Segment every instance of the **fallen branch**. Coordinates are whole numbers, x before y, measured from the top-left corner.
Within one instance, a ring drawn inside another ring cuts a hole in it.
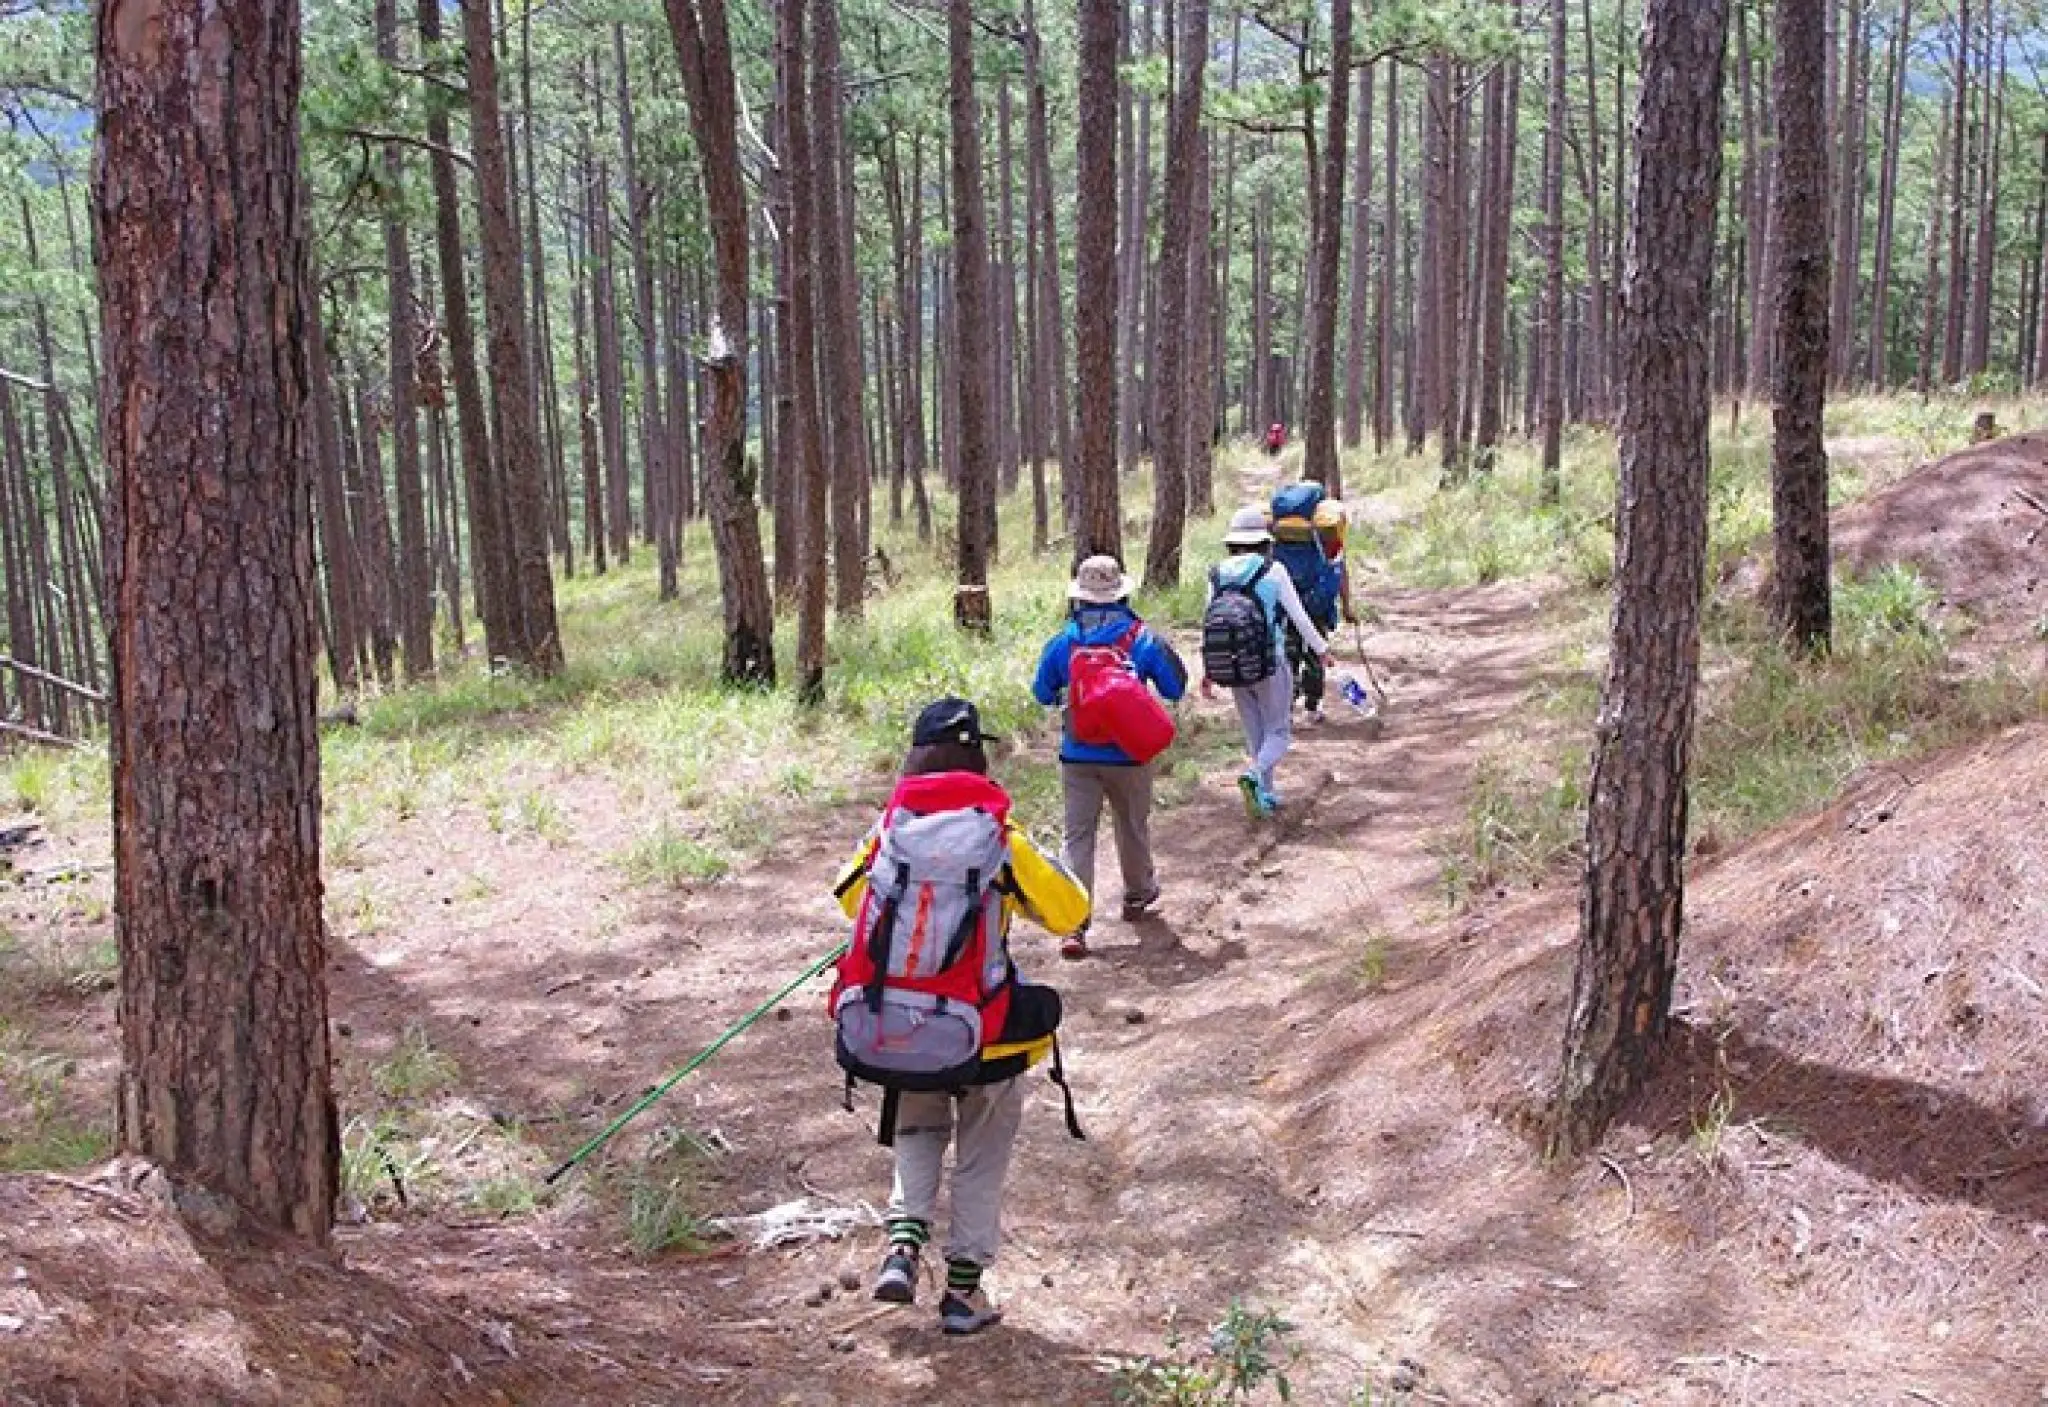
[[[2024,488],[2015,487],[2013,492],[2021,501],[2042,514],[2048,517],[2048,503],[2044,503],[2040,498]]]
[[[0,720],[0,732],[21,736],[41,744],[83,751],[86,745],[79,741],[7,720]]]
[[[1930,1407],[1948,1407],[1944,1401],[1926,1390],[1911,1386],[1906,1386],[1901,1389],[1905,1396],[1930,1404]]]
[[[20,661],[5,653],[0,653],[0,667],[6,667],[95,703],[103,704],[107,701],[105,694],[98,690],[75,682]]]

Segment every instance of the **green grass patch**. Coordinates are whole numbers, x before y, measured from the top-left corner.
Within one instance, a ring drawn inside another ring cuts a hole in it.
[[[704,1186],[710,1153],[705,1143],[684,1131],[665,1128],[656,1135],[647,1154],[622,1174],[606,1179],[616,1184],[622,1228],[628,1246],[641,1257],[653,1257],[672,1250],[692,1252],[704,1249],[711,1239],[703,1209],[706,1195]]]
[[[76,1061],[68,1055],[31,1049],[21,1035],[0,1018],[0,1088],[4,1088],[10,1118],[0,1129],[0,1172],[59,1171],[85,1166],[106,1159],[112,1148],[112,1129],[102,1120],[80,1117],[72,1107],[67,1088],[77,1072]]]
[[[727,855],[682,832],[669,823],[662,823],[641,836],[617,860],[622,872],[635,882],[665,888],[679,888],[694,882],[716,881],[730,873],[733,864]]]
[[[412,1024],[407,1026],[387,1058],[373,1067],[371,1074],[372,1083],[380,1095],[393,1100],[422,1100],[444,1093],[456,1085],[460,1077],[460,1067],[453,1057],[435,1046],[422,1026]]]

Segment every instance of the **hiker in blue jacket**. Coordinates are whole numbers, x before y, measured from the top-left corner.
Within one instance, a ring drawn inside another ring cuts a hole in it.
[[[1126,922],[1141,918],[1161,897],[1149,837],[1154,767],[1139,763],[1115,744],[1089,744],[1075,738],[1070,717],[1064,729],[1060,756],[1065,809],[1062,863],[1093,895],[1097,826],[1105,800],[1111,812],[1124,887],[1122,912]],[[1048,707],[1066,702],[1072,653],[1083,646],[1111,646],[1126,654],[1135,673],[1169,703],[1181,699],[1188,683],[1185,665],[1169,643],[1140,619],[1128,602],[1134,584],[1113,556],[1099,555],[1083,560],[1069,589],[1070,616],[1042,651],[1032,688],[1035,699]],[[1078,959],[1087,955],[1085,930],[1063,941],[1062,956]]]

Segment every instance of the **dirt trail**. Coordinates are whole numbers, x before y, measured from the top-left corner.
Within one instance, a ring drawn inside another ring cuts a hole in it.
[[[605,1352],[640,1389],[687,1370],[736,1403],[868,1403],[936,1385],[941,1402],[978,1400],[986,1372],[1004,1372],[1020,1403],[1109,1402],[1101,1355],[1160,1351],[1170,1319],[1197,1335],[1234,1296],[1284,1308],[1300,1320],[1313,1375],[1339,1401],[1379,1359],[1348,1321],[1357,1286],[1318,1234],[1319,1170],[1298,1157],[1300,1079],[1332,1014],[1357,998],[1368,936],[1401,968],[1445,910],[1431,843],[1458,822],[1474,744],[1515,707],[1544,663],[1541,597],[1525,584],[1456,592],[1370,591],[1384,618],[1366,641],[1391,702],[1379,737],[1337,704],[1322,730],[1302,730],[1280,777],[1291,804],[1283,825],[1247,823],[1228,768],[1203,778],[1194,797],[1156,821],[1164,901],[1155,917],[1127,926],[1113,917],[1120,886],[1105,850],[1103,908],[1088,962],[1061,964],[1041,936],[1019,932],[1020,961],[1067,995],[1064,1043],[1090,1141],[1067,1138],[1054,1091],[1038,1076],[1012,1176],[1005,1256],[991,1280],[1009,1315],[1003,1330],[968,1347],[941,1339],[930,1304],[877,1317],[860,1294],[805,1308],[804,1297],[845,1270],[872,1272],[873,1236],[723,1261],[608,1264],[601,1277],[548,1255],[597,1249],[571,1204],[525,1253],[503,1233],[372,1227],[344,1239],[351,1262],[379,1274],[460,1273],[468,1285],[572,1339],[605,1327]],[[813,843],[767,867],[643,909],[597,953],[575,924],[522,937],[515,952],[473,941],[438,943],[433,964],[348,963],[339,977],[336,1004],[388,1029],[425,1000],[462,1062],[520,1110],[593,1095],[613,1101],[655,1076],[844,934],[826,896],[832,872],[869,818],[859,807],[815,826]],[[815,1193],[880,1203],[887,1195],[888,1155],[873,1145],[873,1103],[844,1114],[813,994],[793,1000],[794,1017],[751,1032],[646,1121],[714,1131],[733,1148],[718,1169],[718,1200],[750,1212]],[[1190,705],[1235,733],[1229,703]],[[556,914],[589,901],[551,895]],[[1057,818],[1028,817],[1045,834]]]

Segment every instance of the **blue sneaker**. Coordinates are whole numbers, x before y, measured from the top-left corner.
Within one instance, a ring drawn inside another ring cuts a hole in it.
[[[1282,808],[1282,801],[1278,793],[1270,788],[1261,788],[1260,797],[1264,813],[1267,817],[1275,814]]]

